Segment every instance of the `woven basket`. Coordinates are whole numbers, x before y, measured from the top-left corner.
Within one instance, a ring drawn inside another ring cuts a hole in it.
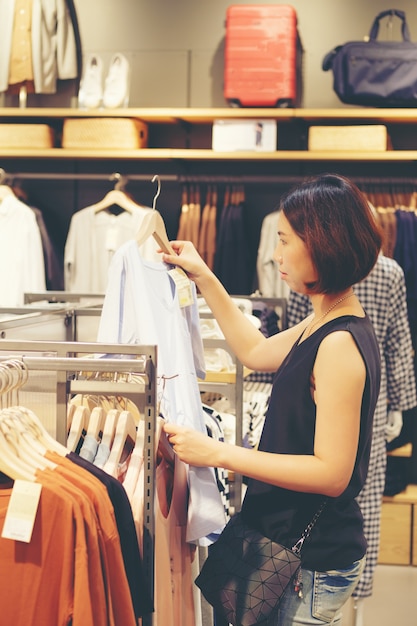
[[[64,119],[62,141],[62,148],[89,149],[137,149],[146,147],[148,139],[148,128],[146,124],[136,119],[126,118],[91,118],[73,119]]]
[[[45,149],[54,148],[54,131],[50,126],[43,124],[18,124],[0,123],[0,148]]]
[[[308,149],[313,150],[354,151],[360,152],[371,151],[384,151],[388,149],[390,145],[389,137],[385,126],[381,125],[369,125],[351,126],[347,125],[345,126],[313,126],[309,128],[308,143]]]

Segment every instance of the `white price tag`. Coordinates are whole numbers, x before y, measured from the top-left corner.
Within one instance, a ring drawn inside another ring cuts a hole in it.
[[[180,307],[190,306],[193,302],[193,298],[190,281],[183,269],[176,267],[168,272],[176,284]]]
[[[37,512],[42,487],[40,483],[31,482],[22,480],[15,480],[6,515],[2,533],[2,538],[30,543]]]

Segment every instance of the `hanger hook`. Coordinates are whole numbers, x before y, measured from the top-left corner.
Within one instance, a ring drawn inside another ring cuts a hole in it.
[[[153,176],[152,181],[153,182],[157,181],[158,187],[157,186],[157,191],[153,199],[153,202],[152,207],[154,211],[156,208],[156,202],[160,194],[161,190],[161,183],[159,175],[158,176],[157,174]]]
[[[124,191],[127,183],[128,181],[128,177],[122,175],[118,172],[116,172],[111,175],[110,180],[112,181],[116,181],[115,184],[114,189],[120,191]]]
[[[109,180],[112,181],[116,181],[116,185],[119,180],[120,182],[121,177],[121,174],[119,172],[116,172],[112,173]]]

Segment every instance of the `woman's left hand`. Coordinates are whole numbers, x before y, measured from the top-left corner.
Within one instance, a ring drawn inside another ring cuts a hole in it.
[[[165,423],[163,428],[172,447],[176,455],[184,462],[190,465],[199,466],[218,467],[219,447],[225,444],[212,438],[207,435],[190,428],[170,423]]]

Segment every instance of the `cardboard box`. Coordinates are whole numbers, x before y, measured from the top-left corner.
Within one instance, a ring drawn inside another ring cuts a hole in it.
[[[277,124],[276,120],[262,119],[256,120],[216,120],[213,122],[212,139],[212,147],[213,151],[226,152],[243,151],[272,152],[277,150]]]
[[[352,126],[347,125],[343,126],[310,126],[308,136],[308,149],[314,151],[323,151],[327,150],[338,151],[354,151],[358,152],[373,151],[385,151],[390,147],[390,143],[387,128],[383,125],[366,125]]]

